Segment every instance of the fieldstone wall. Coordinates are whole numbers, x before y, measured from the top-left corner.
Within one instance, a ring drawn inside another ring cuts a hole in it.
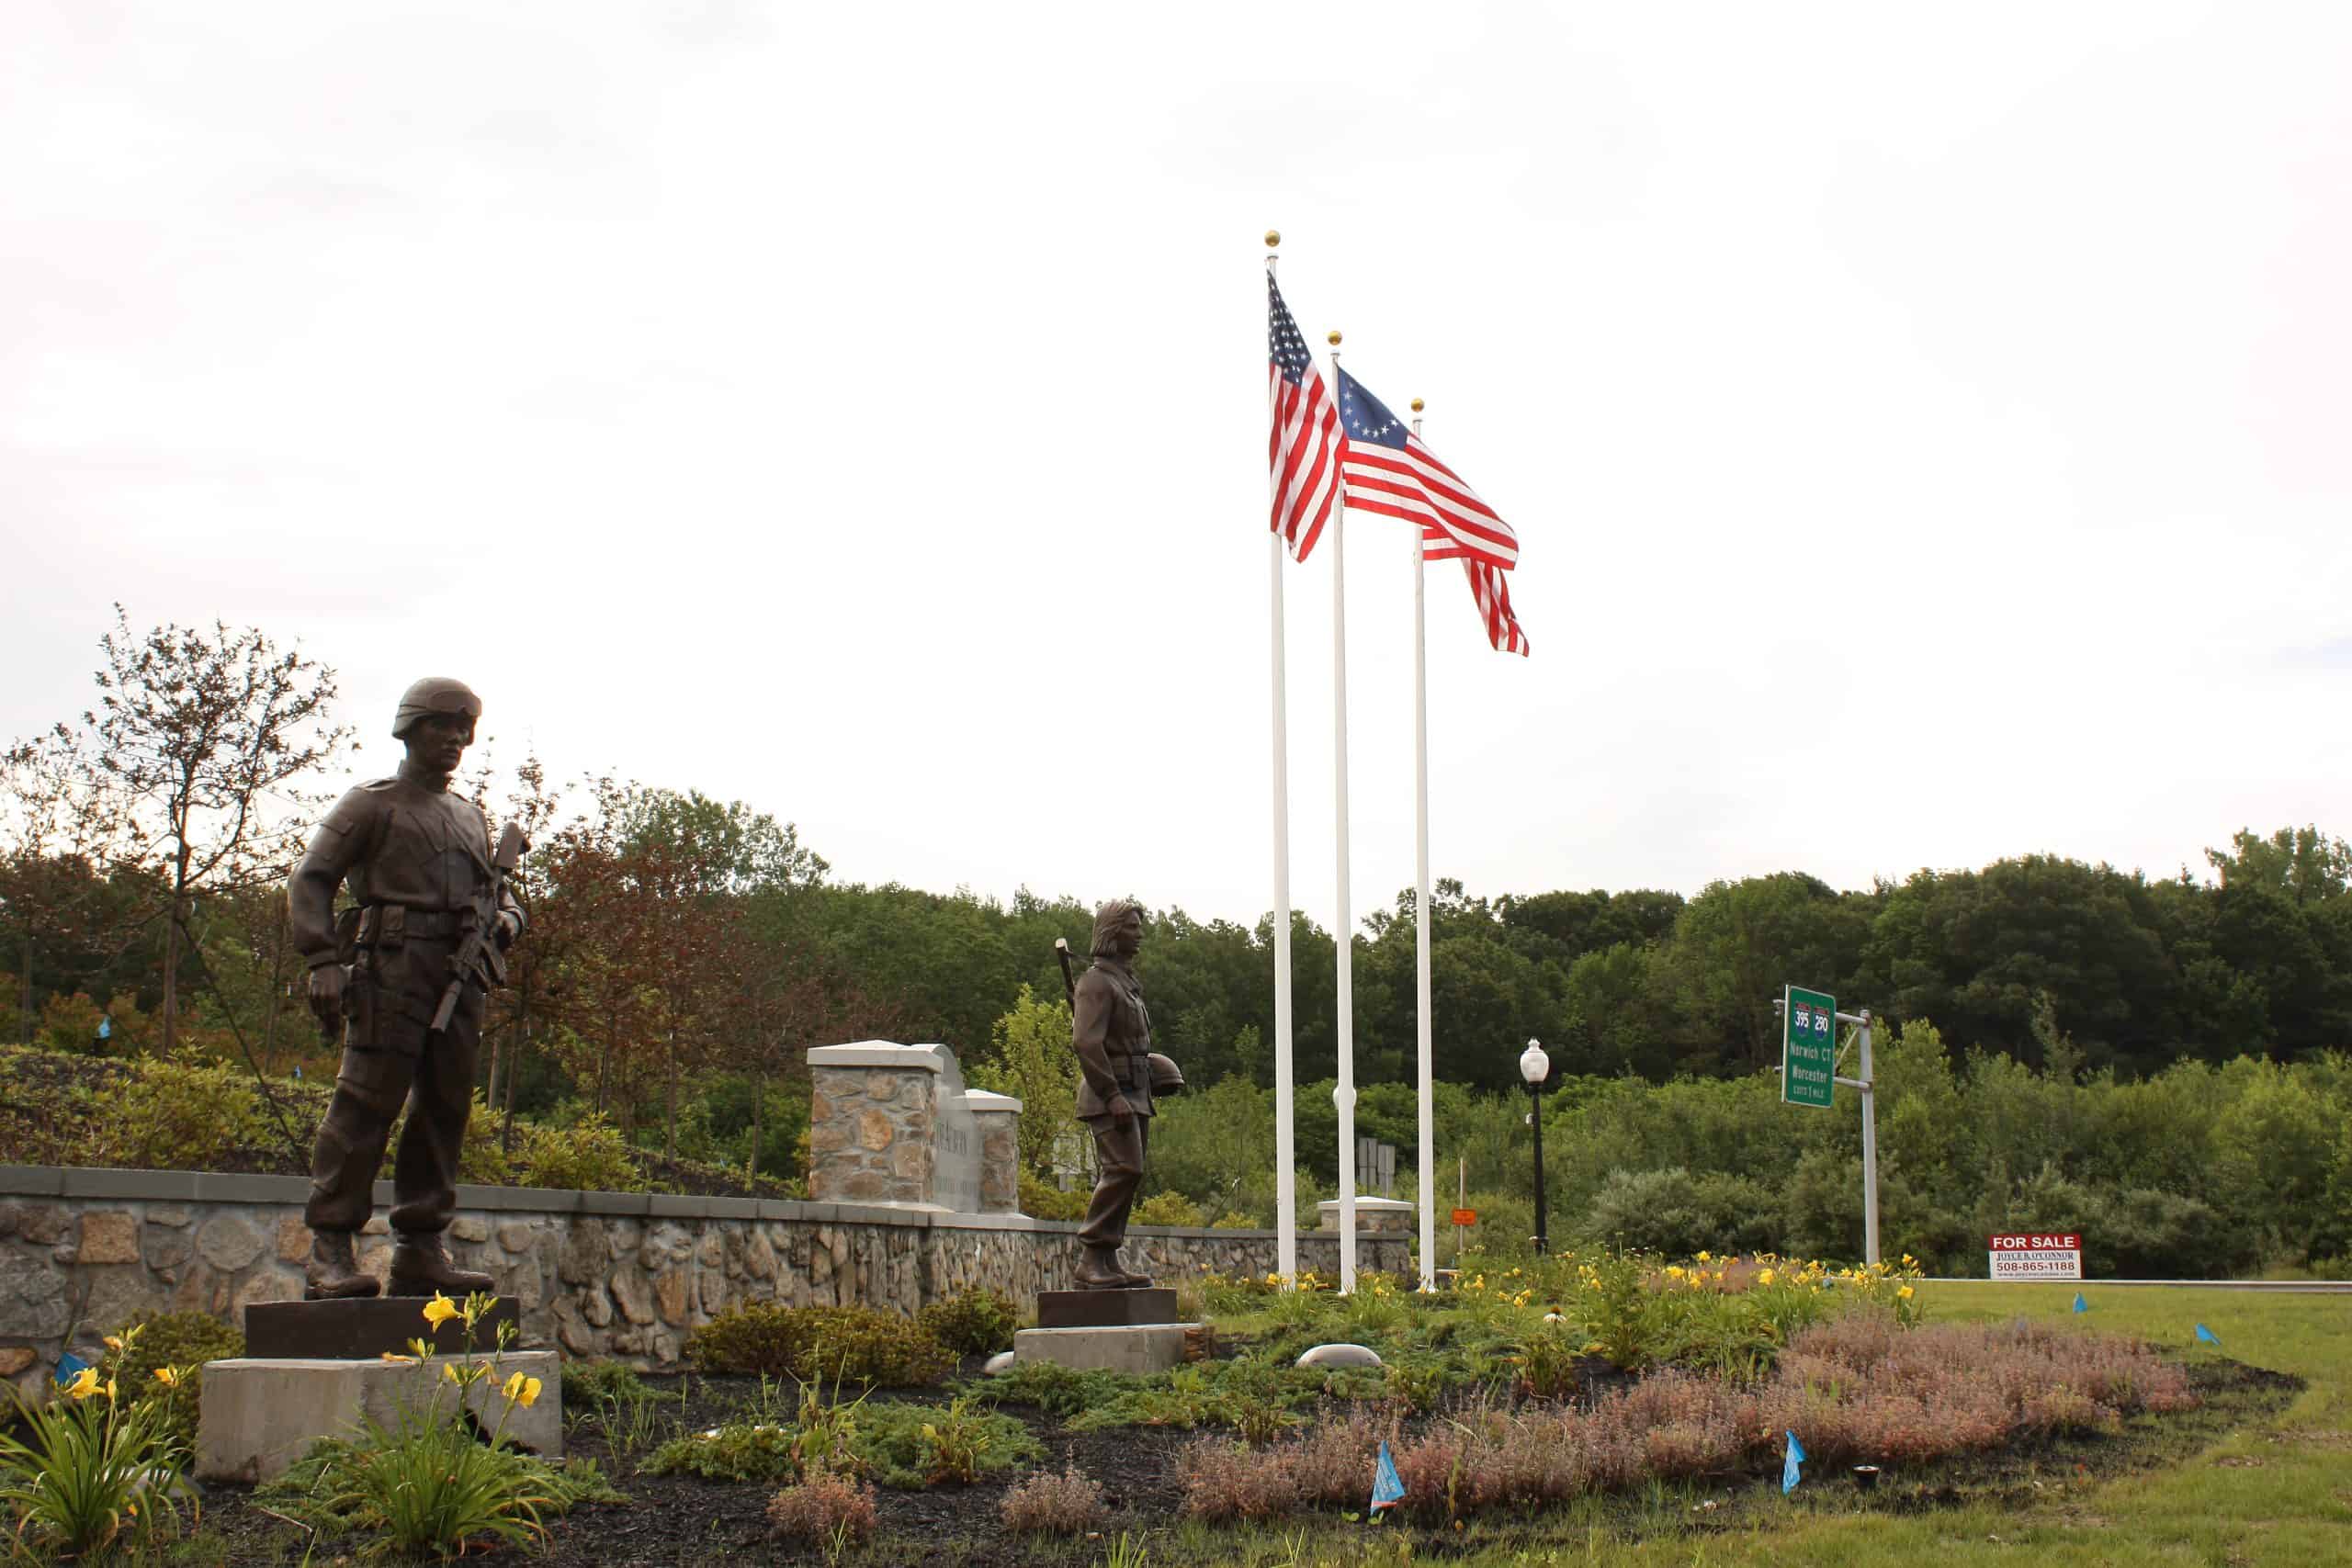
[[[966,1214],[858,1204],[463,1187],[449,1236],[458,1261],[487,1271],[521,1303],[525,1348],[558,1348],[573,1356],[615,1356],[657,1370],[680,1365],[687,1333],[732,1303],[748,1300],[885,1306],[907,1312],[970,1286],[989,1286],[1024,1303],[1041,1289],[1069,1288],[1081,1254],[1071,1225],[1010,1213]],[[299,1298],[311,1236],[300,1217],[309,1183],[299,1178],[0,1167],[0,1374],[32,1391],[67,1345],[87,1348],[138,1313],[193,1309],[237,1323],[248,1303]],[[1128,1258],[1169,1283],[1211,1269],[1230,1275],[1268,1273],[1276,1266],[1274,1232],[1135,1227]],[[1408,1237],[1360,1232],[1359,1267],[1402,1273],[1410,1269]],[[1338,1235],[1305,1231],[1298,1239],[1300,1267],[1336,1273]],[[380,1211],[362,1236],[361,1265],[381,1276],[391,1245]],[[390,1204],[389,1187],[378,1185],[379,1211]]]

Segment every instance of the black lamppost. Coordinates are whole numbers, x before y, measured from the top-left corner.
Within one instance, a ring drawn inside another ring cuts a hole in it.
[[[1541,1094],[1549,1074],[1550,1061],[1537,1041],[1532,1038],[1518,1062],[1531,1096],[1530,1120],[1533,1132],[1535,1251],[1540,1257],[1547,1251],[1546,1209],[1542,1143]]]

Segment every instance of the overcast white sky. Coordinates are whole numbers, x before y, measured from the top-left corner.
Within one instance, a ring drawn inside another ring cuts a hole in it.
[[[2352,6],[1314,6],[119,4],[35,0],[0,28],[0,736],[79,710],[107,620],[255,623],[338,667],[368,776],[390,769],[393,700],[418,673],[458,673],[485,694],[496,753],[742,798],[791,820],[845,878],[1164,902],[1246,920],[1270,906],[1262,230],[1283,231],[1283,287],[1310,340],[1343,327],[1350,367],[1389,403],[1429,400],[1427,439],[1519,528],[1526,661],[1487,651],[1456,569],[1432,570],[1429,610],[1434,868],[1482,892],[1662,886],[1800,867],[1842,886],[2043,849],[2168,874],[2241,825],[2351,828],[2344,703],[2352,681]],[[1366,516],[1347,545],[1356,913],[1412,879],[1409,537]],[[1289,571],[1294,888],[1319,921],[1332,918],[1330,565]]]

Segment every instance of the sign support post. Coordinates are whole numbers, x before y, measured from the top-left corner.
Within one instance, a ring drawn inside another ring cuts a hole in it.
[[[1867,1008],[1855,1015],[1838,1010],[1833,998],[1790,986],[1774,1007],[1781,1012],[1783,1034],[1782,1101],[1826,1109],[1832,1105],[1835,1085],[1852,1087],[1860,1091],[1865,1263],[1872,1266],[1881,1262],[1871,1016]],[[1860,1055],[1857,1078],[1837,1075],[1836,1025],[1853,1023]]]

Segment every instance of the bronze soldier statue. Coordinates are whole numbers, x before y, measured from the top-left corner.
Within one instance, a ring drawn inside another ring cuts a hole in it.
[[[309,964],[309,998],[323,1026],[345,1040],[335,1092],[320,1129],[305,1221],[314,1234],[304,1293],[311,1299],[376,1296],[379,1285],[355,1262],[354,1235],[368,1220],[391,1122],[406,1103],[408,1115],[394,1161],[390,1294],[489,1291],[491,1276],[456,1267],[444,1247],[472,1093],[487,987],[503,974],[499,953],[519,935],[525,920],[493,860],[484,813],[449,790],[450,778],[473,737],[482,704],[462,682],[428,677],[403,693],[392,732],[407,751],[396,776],[363,784],[345,795],[322,823],[288,885],[291,935]],[[334,898],[346,880],[356,907],[336,921]],[[512,831],[498,858],[511,864]]]
[[[1114,899],[1097,911],[1091,944],[1092,964],[1073,988],[1073,1046],[1082,1072],[1076,1104],[1078,1118],[1093,1133],[1099,1180],[1078,1235],[1087,1252],[1075,1279],[1080,1290],[1148,1287],[1150,1278],[1125,1270],[1120,1258],[1129,1214],[1145,1166],[1155,1088],[1148,1012],[1132,964],[1142,937],[1142,910],[1133,900]]]

